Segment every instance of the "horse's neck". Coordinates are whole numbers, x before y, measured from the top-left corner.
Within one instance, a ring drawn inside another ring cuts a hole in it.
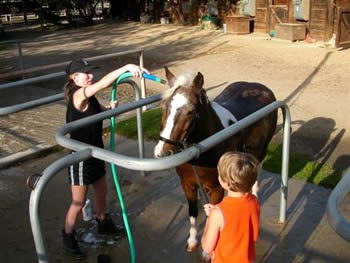
[[[195,131],[196,132],[192,132],[188,139],[189,144],[193,143],[197,143],[215,134],[224,128],[222,122],[212,104],[203,92],[201,96],[201,101],[198,110],[198,119],[196,120]],[[193,165],[215,168],[219,159],[226,150],[227,144],[232,145],[231,141],[229,142],[226,141],[216,145],[204,153],[197,159],[191,162]]]
[[[201,99],[201,105],[199,115],[199,128],[201,132],[203,138],[207,138],[209,136],[214,134],[220,130],[222,130],[224,127],[220,119],[206,95],[202,92]]]

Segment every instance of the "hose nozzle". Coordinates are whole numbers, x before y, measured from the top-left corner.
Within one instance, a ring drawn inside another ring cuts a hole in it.
[[[143,77],[147,79],[150,79],[151,80],[165,85],[167,82],[167,81],[155,76],[145,73],[143,73]]]

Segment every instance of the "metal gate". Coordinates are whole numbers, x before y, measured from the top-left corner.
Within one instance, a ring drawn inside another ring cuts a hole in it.
[[[57,129],[56,134],[56,142],[62,146],[75,151],[74,155],[64,157],[56,161],[46,168],[39,180],[38,179],[31,194],[29,208],[32,231],[39,263],[48,263],[48,254],[40,224],[39,211],[41,196],[46,186],[57,172],[73,163],[92,157],[112,163],[127,169],[143,171],[153,171],[174,168],[195,158],[217,144],[222,142],[248,126],[279,108],[284,112],[283,129],[283,141],[280,198],[280,215],[279,222],[284,223],[286,219],[286,212],[288,185],[289,152],[290,138],[290,126],[291,120],[288,106],[283,101],[276,101],[213,135],[195,145],[188,148],[180,153],[158,159],[150,158],[137,158],[124,155],[90,145],[66,137],[64,136],[74,130],[92,123],[142,107],[160,100],[162,94],[158,94],[151,97],[133,102],[105,112],[69,123]]]
[[[345,8],[339,7],[338,6],[337,11],[336,30],[336,39],[335,44],[336,48],[349,48],[350,46],[350,8]]]

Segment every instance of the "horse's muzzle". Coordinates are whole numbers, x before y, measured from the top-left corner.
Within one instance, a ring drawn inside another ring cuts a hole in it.
[[[154,154],[155,158],[159,158],[169,156],[175,154],[176,152],[171,149],[164,149],[166,150],[161,150],[161,151],[156,153],[156,151]]]

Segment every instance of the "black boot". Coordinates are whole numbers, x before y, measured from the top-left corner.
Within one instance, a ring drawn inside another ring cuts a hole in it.
[[[109,214],[106,214],[104,219],[100,221],[97,217],[96,220],[98,224],[98,234],[111,234],[116,235],[121,237],[126,235],[126,232],[124,227],[120,225],[115,225]]]
[[[86,254],[81,251],[77,241],[76,242],[75,234],[76,234],[75,230],[71,233],[65,233],[65,230],[62,230],[63,245],[63,249],[67,254],[71,256],[75,259],[81,260],[86,258]]]
[[[110,263],[111,261],[110,256],[106,254],[102,254],[98,255],[97,259],[97,263]]]

